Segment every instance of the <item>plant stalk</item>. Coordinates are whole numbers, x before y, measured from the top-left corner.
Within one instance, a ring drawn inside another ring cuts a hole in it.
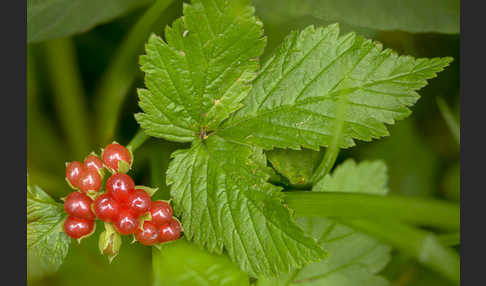
[[[99,88],[96,93],[97,107],[98,130],[100,142],[102,144],[109,142],[114,136],[116,125],[123,102],[135,80],[138,71],[137,58],[143,47],[144,43],[158,22],[163,12],[174,0],[157,0],[144,14],[126,36],[122,42],[119,49],[116,53],[104,76]]]
[[[88,118],[84,98],[84,93],[77,64],[75,48],[72,42],[69,38],[51,40],[47,42],[45,48],[47,59],[48,69],[51,74],[52,83],[55,106],[64,132],[71,150],[76,158],[81,159],[89,150],[90,145],[88,139],[92,137],[88,132]]]
[[[296,216],[319,216],[339,218],[352,218],[375,219],[387,218],[394,219],[417,225],[432,227],[451,230],[458,230],[460,227],[460,209],[458,205],[443,201],[437,200],[393,195],[385,196],[381,196],[365,194],[320,192],[297,191],[293,192],[284,192],[284,199],[289,208],[295,210]]]

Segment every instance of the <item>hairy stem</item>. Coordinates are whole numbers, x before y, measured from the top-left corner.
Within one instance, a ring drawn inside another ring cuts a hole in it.
[[[445,101],[442,97],[436,97],[437,104],[444,119],[457,144],[460,145],[460,128],[458,123],[452,112],[449,107]]]
[[[459,230],[460,226],[460,210],[458,205],[438,200],[411,197],[399,196],[381,196],[365,194],[320,192],[297,191],[293,192],[285,192],[284,200],[291,209],[294,209],[297,216],[321,216],[339,218],[361,218],[376,219],[385,218],[395,219],[414,224],[445,229]]]
[[[330,171],[334,165],[340,150],[340,143],[344,127],[345,119],[344,121],[345,111],[347,103],[345,94],[341,94],[339,98],[337,105],[335,125],[335,128],[331,142],[327,148],[323,158],[321,162],[311,177],[311,182],[315,183],[325,177]]]
[[[45,47],[48,65],[48,69],[51,75],[54,99],[56,109],[70,148],[76,158],[81,159],[89,150],[89,143],[88,138],[90,138],[88,131],[88,118],[84,101],[84,94],[77,65],[75,49],[71,40],[67,38],[51,40],[47,42]]]
[[[132,139],[128,145],[126,146],[130,148],[131,148],[132,152],[139,148],[142,145],[149,139],[150,139],[150,136],[146,135],[141,128]]]
[[[397,221],[387,220],[382,219],[370,221],[358,219],[344,219],[340,221],[356,229],[367,233],[409,255],[413,256],[418,262],[440,274],[455,284],[459,285],[460,279],[460,260],[459,256],[456,252],[440,243],[436,236],[429,232],[406,225]]]
[[[137,65],[137,58],[143,47],[144,43],[161,17],[162,13],[174,0],[157,0],[143,15],[129,32],[122,42],[104,76],[96,95],[97,101],[97,107],[98,131],[102,145],[113,138],[117,121],[123,102],[131,87],[135,79],[138,70]]]

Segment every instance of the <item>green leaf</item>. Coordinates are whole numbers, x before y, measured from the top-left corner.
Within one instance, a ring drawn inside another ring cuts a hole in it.
[[[342,192],[368,193],[372,194],[383,195],[387,194],[387,167],[383,161],[364,161],[358,164],[353,159],[348,159],[334,170],[333,175],[329,174],[319,181],[313,187],[313,191]]]
[[[367,285],[374,286],[389,285],[387,280],[376,274],[382,270],[390,260],[390,248],[371,237],[331,219],[318,217],[309,217],[307,218],[299,218],[298,221],[306,233],[317,239],[319,243],[329,254],[328,258],[319,262],[308,265],[285,276],[274,279],[265,278],[259,281],[259,286],[276,285],[292,285],[357,286]],[[312,191],[333,192],[352,192],[385,195],[387,191],[386,186],[387,177],[385,164],[380,161],[365,161],[357,164],[352,160],[348,160],[336,168],[332,175],[327,175],[314,187]]]
[[[205,142],[195,141],[190,149],[175,151],[167,173],[167,181],[171,188],[176,214],[181,215],[185,237],[206,248],[211,252],[221,253],[224,247],[231,259],[239,264],[240,268],[253,276],[262,275],[274,275],[281,272],[288,272],[309,262],[324,258],[325,253],[314,240],[304,235],[301,229],[293,222],[288,209],[280,203],[280,189],[267,183],[268,176],[260,167],[265,159],[261,149],[228,141],[211,134]]]
[[[427,84],[426,79],[432,78],[451,62],[452,58],[415,59],[409,56],[400,56],[388,49],[383,50],[381,45],[351,33],[339,37],[339,26],[335,24],[322,28],[315,28],[311,26],[299,33],[295,32],[291,33],[264,66],[250,93],[243,102],[245,107],[240,109],[224,124],[219,132],[220,136],[241,142],[255,144],[266,149],[276,147],[298,149],[304,147],[316,150],[321,146],[328,146],[337,128],[341,133],[339,147],[347,148],[355,145],[354,139],[368,141],[389,135],[385,124],[391,124],[408,116],[411,112],[407,107],[412,105],[420,98],[416,91]],[[337,118],[338,105],[344,105],[343,118]],[[345,122],[341,131],[338,127],[340,121]]]
[[[313,17],[315,22],[325,23],[336,22],[355,26],[380,30],[400,30],[415,33],[435,32],[442,33],[460,33],[460,0],[410,0],[406,1],[396,0],[370,0],[366,1],[356,0],[252,0],[259,15],[265,24],[269,21],[274,22],[287,18],[306,18]]]
[[[152,35],[146,46],[146,55],[141,57],[142,69],[145,73],[145,84],[148,89],[139,90],[140,106],[145,113],[136,113],[136,119],[148,135],[180,142],[192,141],[197,135],[203,139],[207,132],[213,130],[230,114],[242,106],[240,102],[248,93],[251,87],[250,82],[255,78],[258,67],[258,58],[262,52],[266,42],[263,36],[262,23],[253,16],[254,8],[249,5],[250,0],[225,1],[193,0],[191,5],[184,5],[184,17],[177,20],[165,30],[166,43],[159,36]]]
[[[322,152],[319,152],[307,149],[300,150],[280,149],[274,149],[266,152],[268,159],[277,172],[286,177],[292,185],[301,186],[307,185],[311,183],[311,177],[315,168],[322,157]]]
[[[29,279],[34,279],[57,271],[67,254],[71,240],[62,230],[62,225],[66,216],[64,211],[63,204],[57,202],[41,189],[37,186],[32,186],[28,185],[27,190],[27,258],[28,256],[27,270]]]
[[[163,244],[160,250],[153,248],[152,253],[152,257],[154,280],[154,286],[165,285],[182,285],[195,286],[199,285],[204,286],[208,285],[221,286],[230,285],[240,286],[249,285],[249,278],[247,274],[241,271],[237,265],[232,263],[230,259],[225,255],[212,254],[191,243],[184,239],[180,239],[173,242]]]
[[[86,31],[97,25],[107,22],[129,11],[153,1],[151,0],[106,0],[102,1],[96,0],[27,0],[27,23],[28,43],[43,41],[48,39],[68,36]]]

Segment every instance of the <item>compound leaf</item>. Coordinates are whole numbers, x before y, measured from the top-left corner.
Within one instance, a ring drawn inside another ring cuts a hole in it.
[[[251,87],[250,83],[256,76],[258,65],[258,58],[262,52],[266,42],[263,36],[262,23],[253,15],[254,9],[248,0],[227,1],[193,0],[190,5],[184,5],[184,16],[165,29],[166,42],[153,34],[146,45],[146,55],[141,57],[141,65],[145,75],[145,83],[148,90],[139,90],[140,106],[145,113],[136,113],[136,119],[148,135],[181,142],[190,142],[197,136],[204,136],[207,132],[215,129],[220,122],[242,106],[240,102],[248,93]]]
[[[323,28],[315,28],[311,26],[300,32],[291,33],[264,66],[250,93],[243,102],[244,106],[226,121],[219,132],[220,136],[241,142],[255,144],[266,149],[276,147],[298,149],[304,147],[316,150],[321,146],[328,146],[340,122],[344,122],[338,147],[347,148],[355,145],[354,139],[368,141],[389,135],[385,124],[394,124],[395,120],[403,119],[411,113],[408,108],[420,98],[416,91],[427,84],[426,80],[434,77],[450,63],[451,58],[415,59],[409,56],[400,56],[388,49],[383,50],[381,45],[351,33],[340,37],[337,23]],[[344,105],[342,118],[337,118],[337,105]]]
[[[41,189],[37,186],[32,186],[28,185],[27,190],[27,251],[28,261],[27,266],[29,278],[35,278],[50,274],[58,270],[67,254],[71,240],[62,229],[62,225],[65,218],[65,214],[63,204],[57,202]]]
[[[212,134],[205,142],[195,141],[190,149],[175,151],[167,173],[167,180],[171,187],[171,193],[174,199],[174,207],[177,214],[182,216],[185,237],[213,252],[221,253],[224,247],[232,260],[238,263],[241,269],[253,276],[262,275],[273,275],[283,272],[288,272],[309,262],[322,259],[326,253],[318,246],[314,240],[304,235],[302,230],[295,224],[288,210],[280,202],[280,189],[266,182],[268,176],[260,167],[265,157],[261,149],[227,141]]]

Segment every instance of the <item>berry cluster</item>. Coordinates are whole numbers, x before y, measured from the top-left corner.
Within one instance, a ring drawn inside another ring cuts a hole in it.
[[[101,159],[94,154],[87,156],[83,163],[75,161],[66,165],[66,179],[69,185],[76,191],[69,194],[65,199],[64,208],[68,216],[64,224],[64,230],[68,236],[78,239],[91,235],[94,231],[94,222],[97,218],[114,227],[117,233],[123,235],[133,234],[136,240],[142,244],[148,246],[178,239],[182,233],[182,228],[178,220],[173,217],[173,209],[167,201],[152,201],[151,196],[155,190],[147,187],[136,186],[132,178],[124,173],[130,169],[132,162],[132,154],[128,149],[115,142],[109,145],[103,150]],[[104,175],[104,168],[109,170],[112,174],[106,181],[104,193],[100,192]]]

